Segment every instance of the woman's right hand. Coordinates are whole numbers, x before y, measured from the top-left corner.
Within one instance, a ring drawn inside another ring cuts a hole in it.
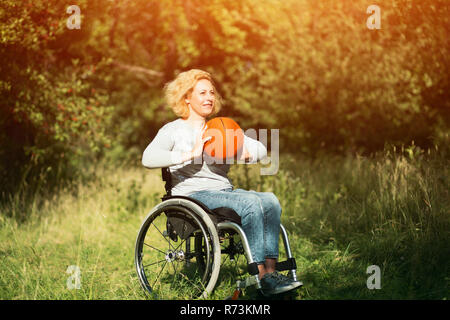
[[[210,136],[203,138],[204,133],[207,129],[207,125],[205,123],[205,125],[197,137],[196,140],[194,147],[195,148],[191,151],[192,153],[192,158],[194,158],[194,159],[202,156],[204,147],[204,143],[205,143],[211,139],[212,137]]]

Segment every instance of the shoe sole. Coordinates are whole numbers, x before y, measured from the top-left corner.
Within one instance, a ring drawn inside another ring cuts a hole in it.
[[[290,285],[274,290],[265,293],[263,290],[261,290],[262,294],[267,297],[268,296],[276,295],[290,291],[296,289],[301,288],[299,287],[303,286],[303,283],[299,281],[295,281],[297,282],[294,282]]]

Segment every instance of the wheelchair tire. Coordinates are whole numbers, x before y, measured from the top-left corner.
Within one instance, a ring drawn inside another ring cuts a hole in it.
[[[189,200],[177,198],[165,200],[150,211],[142,224],[137,237],[135,247],[135,266],[141,286],[155,298],[168,299],[186,299],[207,298],[215,287],[220,270],[221,259],[220,242],[216,228],[210,217],[200,206]],[[167,217],[174,213],[185,218],[191,226],[195,226],[194,231],[187,235],[173,235],[174,231],[167,227]]]

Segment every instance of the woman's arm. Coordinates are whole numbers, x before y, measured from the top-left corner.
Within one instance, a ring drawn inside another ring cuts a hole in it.
[[[204,143],[212,138],[210,136],[203,138],[203,134],[207,128],[206,125],[198,134],[193,150],[188,152],[172,151],[174,144],[173,129],[169,127],[163,126],[158,132],[152,142],[148,145],[143,154],[142,161],[143,166],[150,168],[156,168],[167,167],[183,163],[202,156]]]
[[[142,158],[142,165],[149,169],[154,168],[168,167],[179,164],[192,159],[193,157],[193,152],[188,152],[172,151],[174,143],[172,136],[172,131],[166,127],[162,127],[152,141],[147,147],[144,152]]]
[[[244,145],[243,152],[242,156],[240,160],[249,160],[248,163],[255,163],[263,159],[267,156],[267,148],[259,141],[252,138],[248,136],[244,135]]]

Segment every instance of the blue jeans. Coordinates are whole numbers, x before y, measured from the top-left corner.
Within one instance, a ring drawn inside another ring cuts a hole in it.
[[[263,192],[249,191],[241,189],[229,189],[214,191],[206,190],[193,193],[188,196],[200,201],[212,210],[218,207],[227,207],[233,209],[241,218],[242,227],[247,237],[252,254],[253,260],[259,264],[263,264],[266,258],[278,258],[279,241],[281,206],[276,196],[270,192]]]

